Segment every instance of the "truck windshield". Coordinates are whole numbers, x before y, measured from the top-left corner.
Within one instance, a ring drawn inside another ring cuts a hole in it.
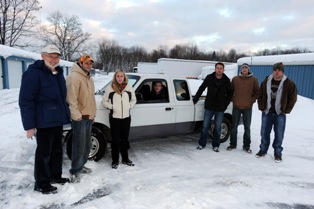
[[[128,75],[127,73],[128,79],[128,84],[132,86],[133,88],[134,86],[138,81],[140,78],[140,76],[132,75]],[[111,82],[108,82],[105,86],[95,93],[97,95],[104,95],[104,93],[106,89],[109,86],[107,85],[111,85]]]
[[[128,77],[128,84],[132,86],[133,88],[134,86],[138,81],[140,77],[141,76],[131,75],[127,75]]]

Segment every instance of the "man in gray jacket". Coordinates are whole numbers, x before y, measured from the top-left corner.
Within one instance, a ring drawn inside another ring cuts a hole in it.
[[[261,138],[260,150],[256,155],[257,159],[266,155],[270,144],[270,136],[272,128],[274,129],[274,139],[272,145],[274,149],[274,158],[275,162],[282,162],[282,153],[283,149],[282,145],[284,137],[285,128],[286,122],[286,114],[289,114],[292,110],[297,100],[297,88],[294,82],[287,77],[284,73],[284,66],[282,62],[274,64],[273,69],[273,73],[265,78],[265,80],[261,83],[259,92],[258,101],[258,106],[262,113]]]
[[[255,102],[258,96],[259,88],[257,78],[253,77],[253,73],[250,72],[250,68],[248,64],[244,63],[241,67],[241,71],[239,75],[233,78],[231,83],[233,94],[232,100],[233,102],[233,109],[232,113],[233,119],[233,126],[230,139],[230,145],[226,149],[230,151],[237,148],[237,131],[241,115],[242,113],[244,127],[243,144],[243,150],[248,153],[252,153],[250,146],[251,142],[250,129],[252,114],[252,106]]]

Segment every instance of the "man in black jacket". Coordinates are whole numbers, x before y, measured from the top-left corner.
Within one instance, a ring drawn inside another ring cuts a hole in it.
[[[207,87],[207,93],[205,101],[205,108],[204,119],[200,138],[198,142],[198,147],[196,148],[200,150],[205,148],[207,142],[208,134],[208,129],[209,129],[212,117],[215,116],[215,120],[214,137],[212,143],[212,147],[215,152],[219,152],[220,139],[221,131],[221,126],[224,116],[224,112],[227,108],[231,100],[232,95],[231,84],[230,80],[224,73],[224,64],[219,62],[215,64],[215,71],[207,76],[199,88],[193,100],[194,104],[196,104],[199,98]]]

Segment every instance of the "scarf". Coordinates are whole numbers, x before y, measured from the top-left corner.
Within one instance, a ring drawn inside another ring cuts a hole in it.
[[[128,84],[122,83],[124,84],[118,85],[118,88],[120,94],[121,94],[127,85]]]

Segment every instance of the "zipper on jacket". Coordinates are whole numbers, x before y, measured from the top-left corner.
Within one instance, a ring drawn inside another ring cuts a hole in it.
[[[123,94],[123,92],[122,90],[121,97],[121,106],[122,110],[121,119],[123,119],[123,114],[124,116],[123,111],[123,96],[122,98]]]

